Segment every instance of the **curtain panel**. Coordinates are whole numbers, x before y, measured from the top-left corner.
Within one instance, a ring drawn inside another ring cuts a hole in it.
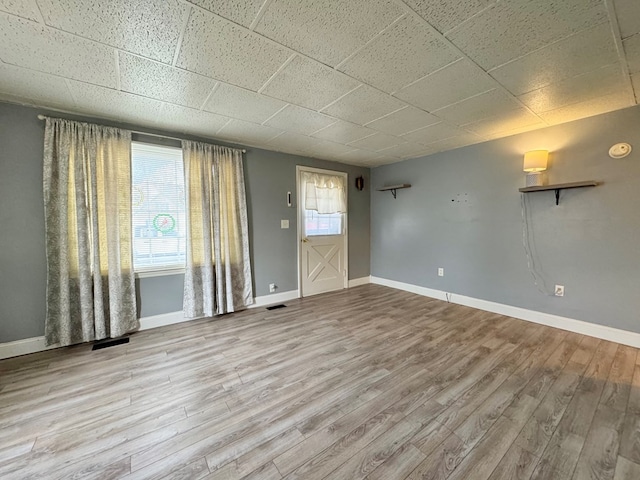
[[[118,129],[60,119],[46,118],[43,176],[47,265],[47,305],[45,335],[47,345],[57,344],[66,345],[119,336],[138,328],[131,240],[131,132]]]
[[[241,310],[253,303],[252,278],[249,251],[249,237],[242,155],[239,150],[196,142],[182,141],[184,165],[187,214],[187,243],[183,309],[186,317],[211,316]]]
[[[303,207],[307,210],[313,210],[321,214],[345,213],[347,211],[346,198],[346,187],[344,177],[313,172],[303,170],[301,173]]]

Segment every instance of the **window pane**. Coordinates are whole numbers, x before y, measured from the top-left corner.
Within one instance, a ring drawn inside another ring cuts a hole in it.
[[[185,238],[186,234],[184,176],[181,149],[132,142],[132,202],[134,267],[138,270],[183,267],[185,263]]]
[[[343,233],[342,226],[343,213],[321,214],[314,210],[305,210],[305,220],[304,224],[305,230],[305,236],[339,235]]]

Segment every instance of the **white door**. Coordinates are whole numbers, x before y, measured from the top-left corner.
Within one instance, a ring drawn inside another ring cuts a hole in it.
[[[303,297],[340,289],[347,288],[347,212],[341,213],[319,213],[305,208],[305,184],[302,179],[306,177],[304,172],[308,172],[333,178],[339,177],[343,183],[345,205],[346,205],[347,173],[330,171],[297,166],[298,186],[298,220],[300,293]]]

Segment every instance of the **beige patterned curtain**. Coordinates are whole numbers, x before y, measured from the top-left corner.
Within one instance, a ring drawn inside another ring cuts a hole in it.
[[[242,158],[241,151],[234,149],[195,142],[182,141],[184,163],[187,215],[187,256],[185,276],[183,309],[186,317],[211,316],[240,310],[253,303],[252,281],[249,251],[248,226]]]
[[[59,119],[47,118],[45,133],[43,183],[45,210],[46,248],[48,268],[47,281],[47,306],[45,336],[47,345],[57,344],[67,345],[111,337],[117,337],[138,327],[131,243],[131,135],[128,131]]]

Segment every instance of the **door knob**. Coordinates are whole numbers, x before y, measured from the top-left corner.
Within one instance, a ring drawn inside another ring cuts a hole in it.
[[[303,237],[302,242],[306,243],[310,241],[306,238],[304,238]]]

